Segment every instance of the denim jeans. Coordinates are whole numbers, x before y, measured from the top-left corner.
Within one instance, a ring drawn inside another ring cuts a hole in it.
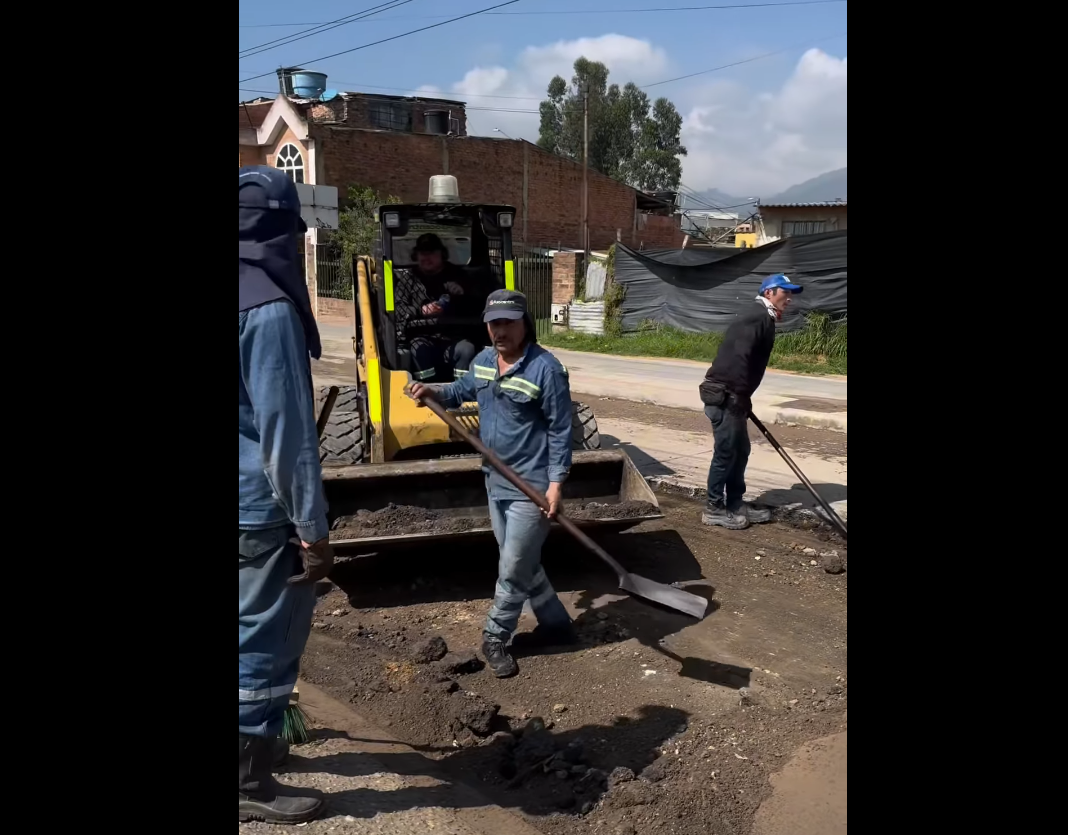
[[[494,600],[484,627],[485,637],[507,642],[515,631],[525,601],[529,600],[539,624],[550,628],[567,626],[572,622],[570,617],[547,578],[541,564],[541,550],[551,524],[535,504],[526,500],[490,500],[489,505],[492,526],[500,549],[499,570]]]
[[[316,598],[314,585],[289,585],[286,580],[302,571],[298,547],[295,542],[295,530],[290,524],[263,530],[239,530],[239,733],[272,738],[281,733],[285,710],[298,676],[300,660],[310,633],[312,616]]]
[[[751,449],[748,430],[746,413],[728,410],[720,407],[706,405],[704,410],[712,425],[714,448],[707,481],[708,505],[719,508],[738,509],[742,503],[746,488],[745,473]]]

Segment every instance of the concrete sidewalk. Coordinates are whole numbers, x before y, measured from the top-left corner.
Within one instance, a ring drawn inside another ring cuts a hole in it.
[[[697,494],[703,494],[706,489],[708,470],[713,451],[712,433],[689,432],[613,418],[597,418],[604,449],[623,448],[643,475],[654,482],[658,481]],[[747,500],[760,499],[761,503],[772,506],[800,503],[809,508],[817,504],[779,455],[768,443],[754,443],[746,472]],[[791,451],[791,457],[824,498],[843,516],[847,484],[847,463],[845,458],[821,456]]]
[[[310,744],[293,747],[291,758],[278,777],[281,782],[320,790],[327,795],[328,809],[321,818],[299,828],[306,833],[336,833],[340,835],[411,835],[427,833],[446,835],[540,835],[519,817],[491,803],[467,785],[451,782],[444,777],[438,765],[370,724],[351,709],[304,681],[300,683],[301,702],[319,730]],[[282,831],[286,829],[260,823],[239,824],[239,835]]]
[[[553,348],[552,352],[569,368],[572,389],[595,395],[651,402],[658,405],[703,411],[697,390],[709,364],[683,360],[626,357],[579,352]],[[768,370],[753,400],[753,412],[765,423],[791,424],[843,432],[847,431],[847,378],[838,376],[815,377]]]

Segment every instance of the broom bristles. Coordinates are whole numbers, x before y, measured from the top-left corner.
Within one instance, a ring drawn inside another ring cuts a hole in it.
[[[308,729],[309,719],[308,715],[298,703],[292,701],[285,711],[282,734],[283,738],[290,744],[302,744],[309,741]]]

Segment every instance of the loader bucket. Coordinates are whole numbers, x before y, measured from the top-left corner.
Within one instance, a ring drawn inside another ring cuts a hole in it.
[[[324,469],[323,480],[329,507],[332,543],[337,551],[369,550],[380,551],[389,547],[460,538],[492,538],[482,461],[478,455],[458,458],[357,465]],[[649,520],[664,518],[654,494],[625,452],[620,450],[574,451],[571,472],[564,486],[564,512],[586,530],[624,530]]]

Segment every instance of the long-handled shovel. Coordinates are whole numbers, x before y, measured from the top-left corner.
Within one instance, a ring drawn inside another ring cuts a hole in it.
[[[612,557],[599,546],[572,521],[558,512],[555,520],[583,545],[613,569],[617,575],[620,589],[630,594],[649,600],[699,619],[705,615],[708,601],[702,597],[668,585],[655,582],[641,576],[629,573]],[[522,479],[477,438],[472,435],[432,397],[426,397],[421,401],[457,434],[483,455],[486,461],[541,509],[548,512],[549,506],[546,498]]]
[[[843,539],[847,539],[847,529],[845,524],[835,511],[819,494],[806,476],[802,472],[762,422],[750,411],[749,418],[790,467],[826,513],[833,526],[839,531]]]

